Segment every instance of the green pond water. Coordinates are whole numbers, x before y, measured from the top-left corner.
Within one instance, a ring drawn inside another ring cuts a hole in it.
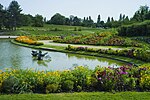
[[[81,55],[65,53],[56,52],[46,51],[42,51],[43,53],[48,52],[48,53],[44,58],[42,61],[38,61],[36,58],[32,57],[31,52],[34,49],[19,46],[17,45],[12,44],[10,41],[10,39],[0,39],[0,68],[1,70],[5,70],[7,68],[12,68],[19,69],[17,68],[26,69],[43,70],[59,70],[72,69],[76,66],[87,66],[91,69],[95,69],[94,68],[99,65],[100,66],[109,67],[107,66],[115,67],[119,67],[126,64],[126,63],[121,62],[109,59],[104,58],[96,57]]]

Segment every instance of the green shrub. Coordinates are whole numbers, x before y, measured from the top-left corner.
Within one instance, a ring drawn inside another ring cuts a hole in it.
[[[80,26],[78,29],[78,31],[81,31],[82,30]]]
[[[8,77],[5,81],[4,79],[2,86],[2,91],[5,93],[14,93],[14,85],[17,81],[18,80],[14,77],[10,77],[12,76]]]
[[[42,42],[36,42],[35,45],[37,46],[44,45],[44,43]]]
[[[4,71],[0,71],[1,94],[2,93],[8,93],[6,94],[15,93],[27,93],[31,92],[38,93],[50,93],[61,92],[61,91],[65,92],[69,92],[73,91],[77,92],[84,91],[150,91],[150,64],[145,64],[138,67],[132,66],[133,65],[128,65],[122,66],[118,68],[106,67],[101,67],[99,66],[94,69],[96,70],[91,70],[86,67],[79,66],[71,70],[66,70],[61,72],[57,71],[48,71],[46,72],[42,71],[24,70],[16,69],[12,69]]]
[[[59,87],[59,85],[57,84],[48,84],[46,87],[46,93],[56,93],[58,91]]]
[[[83,51],[92,52],[105,54],[116,55],[122,56],[129,57],[137,59],[148,62],[150,61],[150,55],[149,51],[143,48],[144,49],[133,49],[127,50],[129,49],[115,50],[110,49],[112,48],[106,49],[96,49],[84,47],[76,47],[69,45],[66,49],[66,50],[79,51]]]
[[[74,31],[77,31],[77,28],[75,26]]]
[[[150,36],[150,30],[149,25],[150,27],[150,21],[146,21],[139,23],[135,23],[131,25],[121,26],[118,31],[119,35],[122,36]]]
[[[61,86],[62,90],[67,92],[68,91],[72,91],[74,87],[74,82],[70,80],[67,80],[63,82]]]

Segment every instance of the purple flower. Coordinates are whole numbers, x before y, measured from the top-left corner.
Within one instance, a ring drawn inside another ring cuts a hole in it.
[[[101,76],[100,78],[99,76],[98,80],[102,80]]]
[[[121,72],[121,74],[128,74],[128,72]]]

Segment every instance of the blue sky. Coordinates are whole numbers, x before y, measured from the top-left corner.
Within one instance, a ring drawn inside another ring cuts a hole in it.
[[[113,19],[118,19],[120,14],[120,13],[130,16],[128,17],[132,17],[135,12],[136,11],[138,10],[140,6],[147,5],[150,7],[150,0],[15,0],[22,6],[20,7],[24,10],[21,12],[28,14],[32,14],[33,16],[37,14],[40,14],[47,18],[49,20],[55,13],[59,13],[67,17],[71,16],[69,15],[74,15],[79,17],[81,18],[89,16],[91,16],[94,21],[98,20],[97,19],[98,14],[102,15],[101,16],[101,19],[105,21],[107,20],[108,16],[113,17],[115,18]],[[0,2],[4,7],[8,7],[10,3],[13,0],[0,0]]]

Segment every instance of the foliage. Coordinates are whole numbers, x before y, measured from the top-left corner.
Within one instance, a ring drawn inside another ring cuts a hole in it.
[[[37,15],[39,14],[35,15],[32,26],[39,27],[43,27],[43,23],[44,24],[42,15]]]
[[[143,21],[145,22],[130,24],[132,25],[121,26],[119,30],[118,31],[120,36],[150,36],[150,21]]]
[[[50,23],[52,24],[59,25],[64,25],[65,23],[65,17],[58,13],[55,14],[55,15],[51,17]]]
[[[44,44],[41,42],[34,41],[28,37],[26,36],[19,36],[21,37],[17,37],[15,40],[18,42],[25,43],[26,44],[39,46]]]
[[[72,91],[74,87],[74,82],[70,80],[65,80],[62,84],[62,89],[65,91]]]
[[[92,52],[105,54],[116,55],[122,56],[129,57],[137,59],[148,62],[150,61],[150,54],[148,50],[142,49],[128,49],[116,50],[110,49],[112,48],[106,49],[94,49],[86,47],[76,47],[69,45],[68,46],[66,49],[66,50],[75,51],[83,51]]]
[[[104,32],[100,33],[96,33],[88,35],[74,36],[70,36],[60,39],[62,38],[54,39],[54,42],[66,43],[73,44],[82,44],[95,45],[99,45],[114,46],[123,46],[127,47],[128,46],[137,47],[141,47],[144,45],[139,43],[138,43],[134,40],[129,39],[131,38],[125,38],[117,36],[116,33],[107,32]]]
[[[150,88],[150,64],[145,64],[139,67],[140,69],[139,68],[140,75],[139,76],[141,77],[139,81],[140,81],[140,86],[143,90],[144,89],[148,91]]]
[[[59,87],[59,85],[57,84],[48,84],[46,87],[46,93],[53,93],[57,92],[57,91]]]
[[[17,69],[8,69],[4,71],[0,71],[0,92],[3,93],[9,93],[7,94],[14,93],[24,93],[28,92],[41,93],[52,93],[64,91],[66,92],[75,91],[126,91],[150,91],[150,68],[148,63],[144,65],[139,66],[141,67],[137,67],[130,65],[123,66],[119,68],[105,67],[101,67],[99,66],[94,69],[96,70],[91,70],[86,67],[79,66],[74,68],[73,70],[66,70],[61,72],[59,71],[34,71],[30,69],[25,70]]]

